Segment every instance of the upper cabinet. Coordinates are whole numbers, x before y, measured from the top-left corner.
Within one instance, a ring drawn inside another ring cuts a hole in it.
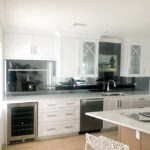
[[[99,37],[101,36],[85,34],[84,35],[71,33],[67,34],[61,34],[58,36],[42,35],[34,34],[5,33],[4,38],[4,59],[10,59],[31,60],[55,60],[57,61],[56,66],[57,64],[57,76],[66,77],[97,77],[98,75],[98,53]]]
[[[60,60],[61,60],[60,64],[60,68],[59,68],[61,71],[61,76],[66,77],[77,77],[79,73],[79,40],[77,38],[69,37],[61,37],[60,42],[60,50],[61,56]]]
[[[149,77],[150,75],[149,62],[150,48],[150,39],[138,39],[134,38],[134,39],[129,38],[122,41],[121,59],[121,76],[138,77]]]
[[[9,33],[5,33],[4,38],[4,59],[33,59],[50,60],[54,60],[56,55],[56,50],[57,38],[53,36],[43,35],[39,35],[23,34]]]
[[[4,34],[4,58],[7,59],[24,59],[26,58],[31,59],[32,57],[33,50],[32,45],[32,36],[31,36],[24,34],[15,34],[8,33]]]
[[[58,45],[57,41],[57,37],[45,35],[38,35],[37,37],[37,35],[33,37],[34,54],[34,57],[38,59],[46,59],[50,60],[49,59],[51,60],[55,59],[57,50],[56,49],[57,45]]]
[[[61,74],[62,76],[67,77],[97,77],[98,75],[98,48],[99,40],[97,39],[98,40],[87,38],[74,37],[68,36],[61,36],[60,41],[61,62],[61,66],[60,68],[62,69]]]
[[[92,77],[98,76],[98,41],[94,40],[85,39],[80,41],[80,69],[79,67],[80,71],[79,72],[80,76],[89,77],[90,75],[90,77],[94,76]]]

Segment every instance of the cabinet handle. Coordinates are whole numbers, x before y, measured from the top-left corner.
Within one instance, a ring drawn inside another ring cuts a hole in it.
[[[48,106],[56,106],[56,104],[48,104]]]
[[[119,99],[117,102],[117,108],[119,108]]]
[[[73,113],[66,113],[67,116],[73,115]]]
[[[55,129],[57,128],[49,128],[51,129],[47,129],[47,131],[57,130]]]
[[[75,103],[66,103],[66,105],[73,105]]]
[[[146,100],[144,98],[140,98],[142,99],[138,99],[141,100]]]
[[[34,46],[34,55],[38,54],[37,53],[37,46]]]
[[[49,117],[56,117],[56,115],[46,115]]]
[[[120,99],[120,107],[122,107],[122,101]]]
[[[74,126],[67,126],[64,128],[72,128]]]

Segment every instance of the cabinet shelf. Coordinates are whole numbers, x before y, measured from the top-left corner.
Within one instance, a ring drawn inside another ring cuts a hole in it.
[[[24,72],[29,71],[29,72],[32,71],[40,71],[47,72],[49,70],[45,69],[8,69],[8,71],[26,71]]]

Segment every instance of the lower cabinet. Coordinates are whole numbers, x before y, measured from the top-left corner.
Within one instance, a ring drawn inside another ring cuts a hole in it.
[[[104,101],[104,106],[103,110],[106,111],[116,110],[127,109],[132,108],[132,104],[131,97],[124,96],[126,97],[113,97],[105,98]],[[103,129],[107,129],[117,127],[117,125],[104,121],[103,122]]]
[[[79,133],[80,117],[80,101],[75,99],[76,100],[66,100],[46,102],[39,102],[38,116],[38,137],[55,136],[63,134]]]
[[[150,97],[148,96],[141,96],[143,97],[138,96],[138,97],[133,98],[132,103],[132,108],[139,108],[150,107]]]
[[[139,108],[150,107],[150,97],[145,95],[146,96],[139,96],[141,95],[136,96],[132,96],[128,95],[130,96],[118,97],[109,97],[104,99],[104,105],[103,110],[105,111],[114,110],[118,110],[134,108]],[[103,129],[108,129],[112,128],[117,127],[117,125],[104,121],[103,122]]]
[[[40,137],[43,136],[60,135],[61,134],[71,133],[78,132],[79,130],[79,122],[75,120],[76,121],[70,121],[72,122],[68,121],[64,121],[51,123],[47,123],[39,125],[39,135]]]
[[[113,98],[105,98],[104,101],[104,105],[103,109],[104,111],[117,110],[117,100]],[[110,123],[106,121],[103,121],[103,129],[107,129],[117,127],[115,124]]]

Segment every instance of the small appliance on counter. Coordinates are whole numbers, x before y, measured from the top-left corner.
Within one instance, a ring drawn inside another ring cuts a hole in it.
[[[22,90],[25,91],[38,91],[38,87],[36,83],[35,82],[23,80],[22,83]]]

